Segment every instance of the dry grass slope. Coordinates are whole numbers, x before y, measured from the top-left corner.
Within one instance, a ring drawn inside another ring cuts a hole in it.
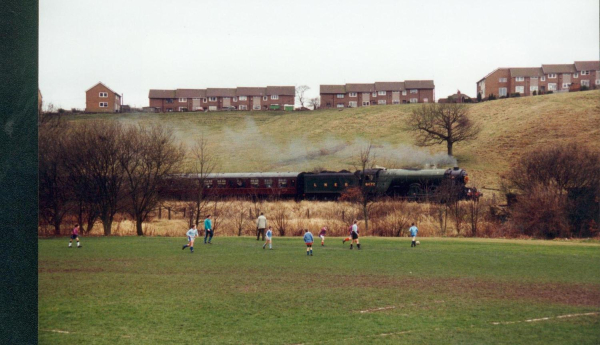
[[[79,115],[69,119],[80,120],[99,118],[113,119],[125,123],[157,121],[172,127],[180,141],[191,146],[195,139],[203,135],[210,140],[210,148],[219,158],[221,171],[233,172],[248,171],[306,171],[318,166],[333,169],[352,169],[358,149],[371,140],[378,146],[379,159],[387,165],[402,165],[408,151],[415,150],[417,156],[423,155],[423,149],[412,147],[413,134],[404,130],[405,121],[412,110],[420,105],[411,104],[380,107],[288,113],[280,112],[242,112],[151,114]],[[468,105],[473,118],[481,122],[483,130],[478,139],[469,143],[458,143],[455,149],[458,164],[469,172],[475,185],[497,188],[500,182],[500,177],[523,152],[533,147],[572,141],[583,142],[600,150],[600,91],[582,92],[507,99]],[[428,153],[445,153],[445,145],[428,148]]]

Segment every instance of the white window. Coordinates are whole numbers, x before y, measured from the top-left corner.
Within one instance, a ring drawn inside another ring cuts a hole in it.
[[[372,95],[372,97],[377,97],[377,93],[375,92],[373,92]]]
[[[188,107],[179,107],[179,111],[181,112],[189,110],[186,108]]]
[[[203,98],[202,101],[202,102],[207,103],[207,98]]]
[[[402,93],[403,96],[406,96],[407,95],[407,91],[405,90],[403,90]]]
[[[355,92],[350,92],[349,95],[349,97],[357,97],[357,93]]]
[[[233,102],[237,102],[238,100],[238,98],[237,97],[233,97]]]
[[[545,81],[546,79],[546,77],[545,76],[541,76],[540,79],[540,81]]]
[[[337,106],[337,108],[344,108],[344,104],[342,103],[338,103]]]
[[[209,101],[213,102],[217,101],[217,97],[209,97]]]
[[[263,96],[263,101],[267,101],[268,100],[268,96]]]
[[[247,96],[239,96],[239,101],[247,101]]]
[[[551,79],[555,79],[557,78],[557,74],[553,73],[549,73],[551,74],[548,74],[548,78]]]
[[[585,71],[581,71],[580,74],[583,75],[589,75],[590,73],[590,71],[586,70]]]
[[[418,103],[418,98],[411,98],[410,101],[410,103]]]
[[[595,82],[596,85],[600,85],[600,79],[596,79]]]
[[[223,97],[223,99],[222,97],[223,101],[229,101],[230,99],[230,97]]]
[[[378,100],[378,104],[381,105],[385,105],[386,104],[386,100]]]
[[[538,91],[538,86],[530,86],[530,92]]]
[[[355,101],[350,101],[349,103],[349,107],[353,108],[356,107],[357,107],[357,102]]]
[[[549,91],[553,91],[557,90],[557,84],[555,83],[549,83],[548,85],[548,89]]]
[[[383,96],[387,95],[386,94],[386,91],[378,91],[378,95]]]
[[[187,102],[187,98],[179,98],[179,102]]]
[[[516,81],[519,82],[525,81],[523,80],[526,78],[523,77],[516,77]]]
[[[499,78],[499,82],[502,83],[503,83],[507,82],[507,78]]]
[[[393,100],[393,104],[400,104],[400,101],[398,100]]]
[[[589,80],[581,80],[581,86],[585,86],[589,87]]]
[[[106,98],[108,97],[108,93],[106,92],[99,92],[99,97]]]
[[[411,94],[415,94],[419,92],[418,91],[417,89],[411,89],[410,92]]]
[[[108,102],[100,102],[99,105],[101,107],[108,107]]]
[[[563,83],[562,86],[563,89],[568,89],[570,85],[570,83]]]
[[[336,97],[339,98],[344,98],[344,94],[337,94]]]
[[[200,110],[203,108],[199,106],[196,106],[195,108],[194,106],[194,110]]]
[[[247,105],[239,105],[239,110],[247,110]]]
[[[524,93],[524,86],[516,86],[515,88],[515,92],[518,93]]]
[[[498,95],[499,97],[506,96],[507,94],[507,88],[503,87],[504,88],[499,88]]]
[[[271,95],[271,100],[278,100],[279,99],[278,95]]]
[[[578,78],[579,74],[578,73],[574,73],[573,76],[573,78]]]
[[[424,98],[423,101],[424,103],[428,103],[428,98]]]
[[[362,106],[369,106],[370,104],[371,103],[367,101],[363,101],[362,104]]]

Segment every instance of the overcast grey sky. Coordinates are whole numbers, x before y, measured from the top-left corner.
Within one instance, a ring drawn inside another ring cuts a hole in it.
[[[305,1],[267,0],[262,1],[112,0],[40,0],[40,16],[39,83],[45,103],[65,108],[85,108],[85,91],[100,81],[124,97],[124,104],[140,107],[148,106],[148,89],[198,88],[281,85],[310,85],[309,96],[318,96],[320,84],[364,83],[418,79],[434,79],[437,99],[453,93],[458,89],[474,98],[477,81],[497,67],[534,67],[542,64],[571,63],[576,60],[598,60],[600,52],[598,0],[452,0]]]

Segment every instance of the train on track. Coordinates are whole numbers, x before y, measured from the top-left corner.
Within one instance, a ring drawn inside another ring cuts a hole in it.
[[[385,196],[418,200],[437,198],[441,201],[452,198],[459,199],[477,198],[481,195],[476,189],[465,186],[469,180],[467,172],[463,169],[456,167],[450,169],[387,169],[383,168],[359,170],[354,173],[346,170],[335,172],[331,171],[311,172],[272,172],[250,173],[213,173],[204,175],[196,174],[182,174],[170,175],[161,189],[161,197],[182,200],[193,200],[198,197],[200,185],[203,189],[203,195],[212,197],[291,198],[298,200],[309,199],[334,200],[351,191],[362,187],[367,194],[375,196]]]

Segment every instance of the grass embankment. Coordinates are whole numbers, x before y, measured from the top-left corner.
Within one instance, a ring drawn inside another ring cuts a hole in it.
[[[70,116],[69,119],[91,119],[104,118],[117,120],[126,123],[157,121],[173,128],[180,141],[189,145],[203,134],[210,142],[210,149],[220,162],[219,170],[226,172],[270,171],[307,171],[315,167],[324,167],[330,169],[352,169],[358,150],[371,140],[377,147],[378,163],[393,167],[422,160],[425,153],[445,153],[445,145],[433,147],[425,151],[412,147],[414,134],[403,129],[409,115],[419,104],[408,104],[337,110],[323,110],[311,112],[223,112],[201,113],[137,114],[99,114]],[[458,143],[455,148],[455,155],[459,165],[470,173],[474,185],[498,188],[501,176],[523,152],[534,147],[572,141],[586,143],[600,150],[600,91],[581,92],[506,99],[467,105],[473,118],[481,123],[482,131],[479,138],[469,143]]]
[[[315,246],[314,257],[307,257],[301,238],[274,238],[274,251],[260,249],[263,242],[247,237],[214,238],[212,245],[197,244],[195,254],[181,250],[184,238],[82,238],[83,249],[67,249],[67,238],[39,240],[39,344],[174,344],[218,343],[253,344],[362,344],[366,343],[479,344],[597,344],[600,340],[600,246],[596,244],[569,244],[532,241],[516,241],[424,239],[418,248],[410,248],[408,239],[362,238],[362,251],[350,250],[336,238],[327,238],[325,247]]]

